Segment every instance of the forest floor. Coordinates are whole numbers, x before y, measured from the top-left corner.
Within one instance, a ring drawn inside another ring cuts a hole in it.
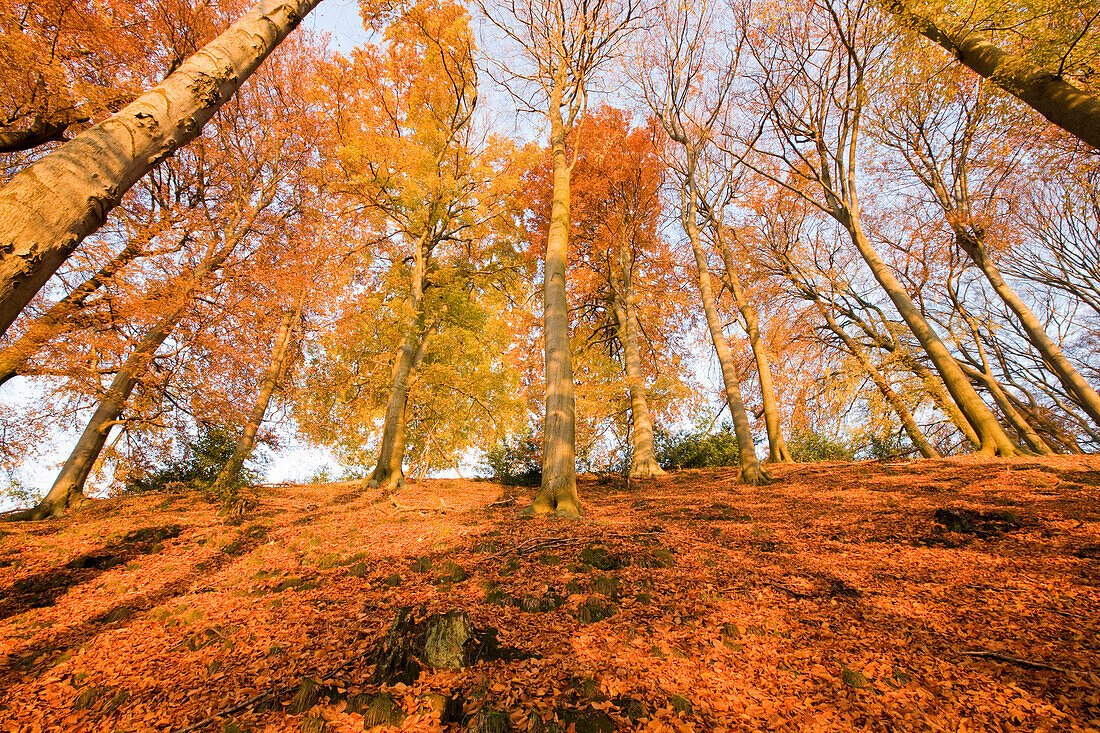
[[[376,723],[402,730],[505,730],[530,731],[919,730],[1100,730],[1100,458],[1012,460],[947,459],[909,463],[826,463],[771,467],[776,482],[760,489],[737,485],[735,470],[683,471],[654,481],[601,483],[587,476],[579,484],[587,515],[581,520],[520,517],[501,486],[483,481],[429,480],[413,484],[387,503],[340,484],[265,487],[249,514],[229,520],[196,495],[148,495],[105,500],[62,521],[0,525],[0,731],[182,731],[205,719],[207,731],[361,731]],[[403,606],[422,624],[433,612],[464,611],[478,630],[467,651],[494,628],[505,651],[459,669],[413,669],[407,683],[372,685],[374,651]]]

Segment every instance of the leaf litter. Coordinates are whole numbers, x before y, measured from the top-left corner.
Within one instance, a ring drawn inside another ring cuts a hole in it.
[[[505,488],[482,480],[417,481],[387,502],[343,484],[268,487],[251,513],[227,520],[196,497],[156,495],[110,499],[62,521],[4,526],[0,538],[0,675],[0,731],[257,731],[468,730],[567,731],[1100,730],[1100,678],[1096,675],[1100,605],[1100,461],[1080,457],[1011,460],[963,458],[893,464],[869,462],[772,466],[773,485],[742,487],[734,470],[684,471],[659,479],[628,483],[579,480],[587,514],[580,520],[520,517]],[[419,635],[413,671],[398,682],[377,677],[378,647],[400,617]],[[419,664],[439,618],[494,654],[443,645],[455,665]]]

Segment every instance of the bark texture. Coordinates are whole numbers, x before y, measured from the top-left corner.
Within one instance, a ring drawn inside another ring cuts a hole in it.
[[[719,243],[729,287],[742,317],[757,367],[758,378],[761,389],[763,410],[769,443],[769,462],[778,463],[793,463],[783,435],[780,414],[770,369],[767,348],[759,328],[759,316],[757,311],[745,297],[736,266],[720,225],[716,222],[715,235]]]
[[[666,473],[658,464],[655,456],[653,424],[647,401],[638,337],[638,324],[630,273],[630,267],[624,247],[620,251],[620,260],[618,265],[621,275],[615,273],[616,263],[610,263],[611,280],[613,288],[612,305],[617,327],[618,337],[623,349],[623,363],[631,404],[632,434],[632,455],[629,476],[633,478],[652,478]]]
[[[230,28],[192,56],[162,82],[119,111],[19,172],[0,191],[0,335],[5,332],[20,312],[85,237],[98,229],[126,192],[153,167],[198,135],[205,123],[320,0],[261,0]]]
[[[819,301],[815,301],[817,308],[826,321],[828,328],[839,338],[846,348],[856,359],[874,383],[886,401],[899,417],[903,427],[913,444],[925,458],[938,458],[942,456],[927,440],[920,429],[908,407],[881,372],[870,359],[861,345],[844,330],[825,306]]]
[[[710,281],[710,275],[697,221],[697,205],[695,193],[693,189],[685,194],[682,210],[682,222],[691,243],[696,263],[700,293],[709,330],[722,372],[726,398],[734,424],[739,448],[743,482],[752,485],[765,485],[771,480],[760,464],[756,454],[749,421],[740,391],[740,382],[727,341],[722,330],[722,326]]]
[[[916,11],[904,0],[882,0],[881,6],[896,16],[902,24],[912,28],[949,52],[960,62],[1005,91],[1013,95],[1040,113],[1051,122],[1096,149],[1100,149],[1100,98],[1077,87],[1050,70],[1033,65],[1017,55],[998,47],[983,35],[968,29],[945,14],[929,15]]]
[[[294,308],[286,310],[274,339],[270,364],[261,381],[256,400],[245,427],[240,436],[229,460],[220,472],[212,488],[216,495],[233,486],[237,481],[244,464],[254,449],[257,434],[265,416],[271,400],[280,380],[285,373],[295,332],[300,321],[302,305],[301,302]]]
[[[569,516],[579,516],[582,512],[576,487],[575,468],[575,402],[566,287],[566,273],[570,217],[570,168],[567,162],[566,133],[560,111],[561,101],[559,89],[557,99],[551,99],[551,145],[553,168],[552,200],[544,267],[544,356],[546,381],[544,435],[541,488],[531,508],[537,514],[556,512]]]

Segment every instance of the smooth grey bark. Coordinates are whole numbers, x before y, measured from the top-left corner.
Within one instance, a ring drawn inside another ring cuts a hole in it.
[[[652,478],[666,473],[658,464],[655,456],[653,424],[647,401],[638,337],[639,331],[631,273],[632,265],[625,246],[621,246],[619,263],[609,262],[609,270],[612,287],[612,306],[617,328],[618,337],[623,349],[623,365],[631,402],[632,436],[632,454],[629,478]]]
[[[285,373],[291,345],[300,320],[303,305],[301,299],[295,307],[286,309],[274,338],[270,362],[261,380],[255,403],[244,428],[229,460],[219,473],[212,488],[216,496],[237,482],[244,464],[254,449],[257,435],[279,382]]]
[[[146,334],[119,369],[46,497],[34,508],[15,515],[15,519],[36,520],[59,516],[83,503],[83,487],[108,438],[108,434],[123,412],[130,394],[155,356],[157,350],[184,316],[207,277],[220,268],[251,229],[260,213],[271,204],[277,190],[273,183],[265,189],[260,200],[247,212],[239,212],[219,248],[209,245],[202,261],[178,281],[178,287],[173,289],[175,303]]]
[[[828,327],[841,341],[849,352],[853,355],[876,386],[886,401],[899,417],[903,427],[913,444],[925,458],[938,458],[942,456],[927,440],[920,429],[908,407],[881,372],[870,359],[861,345],[840,326],[826,306],[818,300],[814,300],[816,307],[825,320]]]
[[[87,303],[88,298],[120,270],[143,253],[148,239],[132,239],[127,246],[92,276],[52,306],[41,316],[12,344],[0,351],[0,385],[25,371],[29,360],[47,343],[70,329],[70,321]]]
[[[998,47],[983,35],[950,18],[944,13],[930,15],[915,10],[904,0],[881,0],[880,5],[898,18],[903,25],[910,27],[948,51],[954,58],[1001,89],[1016,97],[1037,111],[1051,122],[1095,149],[1100,149],[1100,97],[1080,89],[1051,70],[1036,66],[1017,55]]]
[[[0,191],[0,335],[4,334],[16,317],[84,238],[98,229],[126,192],[151,169],[198,135],[205,123],[320,0],[261,0],[223,33],[193,55],[163,81],[106,120],[85,131],[15,175]]]
[[[744,295],[736,265],[721,227],[721,222],[712,218],[714,234],[719,246],[725,269],[728,284],[742,318],[757,367],[758,380],[761,388],[762,404],[769,444],[769,454],[768,461],[774,463],[792,463],[793,459],[788,450],[783,434],[778,403],[771,374],[767,348],[759,328],[759,316],[757,311]]]
[[[689,238],[695,258],[700,293],[709,331],[721,368],[725,394],[733,421],[739,448],[743,482],[752,485],[766,485],[771,480],[760,464],[755,449],[748,418],[740,391],[740,382],[727,341],[722,330],[722,326],[710,281],[710,275],[697,221],[697,198],[692,177],[688,177],[689,190],[684,193],[681,214],[681,221]]]
[[[575,467],[575,399],[566,284],[570,215],[570,184],[571,168],[567,162],[567,145],[565,125],[561,114],[563,78],[560,84],[556,84],[550,101],[551,143],[553,174],[551,209],[544,266],[544,318],[545,410],[541,488],[531,507],[535,514],[556,512],[569,516],[580,516],[582,510],[576,488]]]

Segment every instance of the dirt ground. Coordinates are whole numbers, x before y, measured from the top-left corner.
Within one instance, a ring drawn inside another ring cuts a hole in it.
[[[825,463],[770,467],[777,481],[762,489],[737,485],[735,470],[684,471],[650,482],[580,481],[586,515],[580,520],[520,517],[502,486],[482,481],[430,480],[411,485],[387,503],[342,484],[264,488],[254,511],[227,519],[196,495],[150,495],[107,500],[62,521],[0,525],[0,731],[183,731],[200,722],[206,731],[361,731],[381,721],[381,729],[563,731],[1100,730],[1100,459],[1074,457],[1012,460],[949,459],[908,463]],[[456,669],[424,668],[407,682],[373,685],[375,650],[402,608],[420,621],[447,611],[464,611],[480,635],[493,628],[506,653]]]

